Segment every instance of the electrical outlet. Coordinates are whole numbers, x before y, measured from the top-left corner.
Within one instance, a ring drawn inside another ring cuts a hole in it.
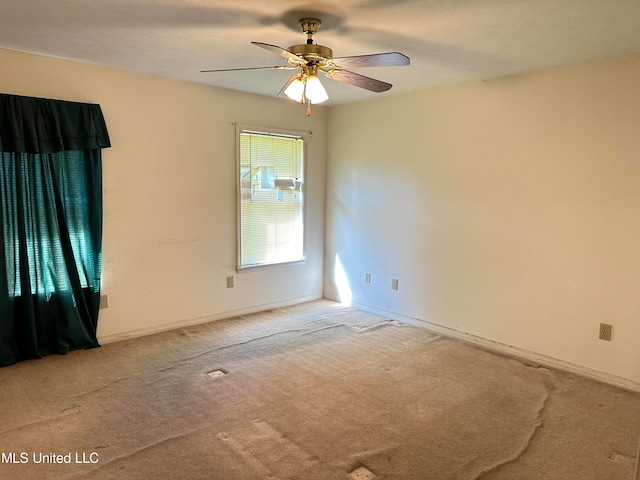
[[[398,279],[394,278],[392,278],[391,282],[391,286],[392,290],[398,290]]]
[[[365,282],[367,283],[371,283],[371,275],[370,273],[366,273],[365,276]]]
[[[105,309],[108,308],[108,296],[106,295],[101,295],[100,298],[99,308],[101,309]]]
[[[599,332],[599,339],[609,341],[611,340],[612,330],[612,325],[603,323],[600,323]]]
[[[234,286],[234,277],[232,276],[228,276],[226,279],[227,284],[227,288],[233,288]]]

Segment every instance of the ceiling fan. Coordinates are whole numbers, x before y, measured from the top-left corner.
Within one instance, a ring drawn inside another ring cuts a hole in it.
[[[253,44],[285,58],[288,65],[279,66],[202,70],[201,73],[247,70],[278,69],[298,70],[288,80],[277,95],[283,94],[300,103],[307,104],[307,115],[310,115],[310,105],[324,102],[329,98],[318,76],[318,72],[324,72],[328,78],[378,93],[389,90],[393,85],[345,69],[345,67],[352,68],[394,66],[402,66],[409,65],[410,59],[402,53],[392,52],[342,57],[334,57],[331,48],[313,43],[313,34],[317,32],[321,24],[320,20],[313,18],[304,18],[299,21],[302,32],[307,35],[306,43],[294,45],[286,49],[281,47],[260,42],[250,42]]]

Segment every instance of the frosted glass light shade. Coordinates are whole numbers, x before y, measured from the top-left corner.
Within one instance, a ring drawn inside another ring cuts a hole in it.
[[[288,97],[297,102],[301,103],[303,96],[305,88],[304,82],[299,78],[297,78],[286,88],[284,92]]]
[[[316,75],[310,75],[306,81],[306,87],[305,96],[311,103],[316,104],[321,103],[325,101],[329,98],[327,93],[319,79]]]

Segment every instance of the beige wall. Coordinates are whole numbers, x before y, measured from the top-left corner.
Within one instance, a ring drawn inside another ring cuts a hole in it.
[[[103,290],[109,297],[109,308],[100,312],[98,338],[103,341],[270,307],[322,296],[324,197],[326,142],[326,109],[316,107],[311,118],[306,118],[306,109],[282,99],[261,97],[156,77],[9,51],[0,50],[0,91],[5,93],[97,103],[102,107],[113,146],[103,152],[104,193]],[[313,131],[309,149],[307,195],[308,207],[308,260],[305,264],[236,274],[235,123]],[[235,289],[226,289],[226,276],[235,275]]]
[[[351,298],[353,303],[400,317],[414,318],[588,369],[640,383],[640,113],[640,57],[634,56],[466,85],[450,87],[331,108],[329,114],[325,294],[332,298]],[[599,322],[614,324],[612,342],[597,339]],[[399,291],[390,290],[392,277],[399,279]],[[367,271],[373,276],[370,285],[364,282]]]

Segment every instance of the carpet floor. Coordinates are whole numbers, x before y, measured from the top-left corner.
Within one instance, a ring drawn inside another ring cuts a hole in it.
[[[72,479],[371,480],[517,480],[633,480],[640,427],[640,395],[564,372],[552,370],[487,351],[458,340],[329,301],[321,300],[109,344],[100,348],[25,362],[0,369],[0,479]]]

